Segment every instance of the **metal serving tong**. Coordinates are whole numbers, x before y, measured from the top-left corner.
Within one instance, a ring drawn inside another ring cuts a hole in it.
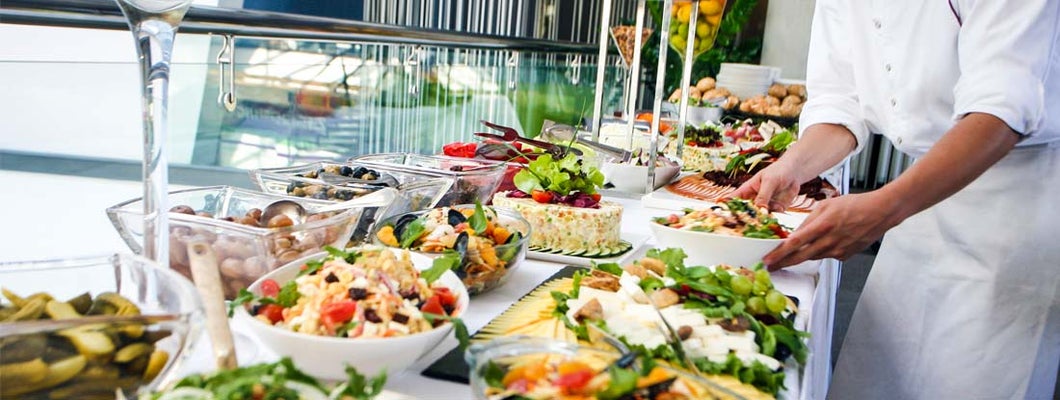
[[[681,338],[675,329],[671,326],[662,313],[660,309],[653,299],[649,295],[647,296],[649,303],[656,312],[661,322],[659,327],[663,334],[667,337],[670,344],[679,360],[683,363],[686,368],[697,375],[703,375],[695,364],[688,356],[683,347]]]
[[[502,132],[502,135],[479,132],[474,135],[485,138],[491,138],[508,142],[519,142],[544,149],[547,152],[557,159],[562,158],[569,152],[581,156],[582,152],[577,149],[537,140],[522,137],[514,128],[498,125],[484,120],[480,120],[483,124],[492,129]]]
[[[551,121],[546,121],[542,131],[542,135],[547,138],[553,138],[557,140],[570,142],[572,140],[592,148],[610,157],[620,163],[624,163],[628,162],[632,159],[633,155],[630,151],[598,142],[582,138],[577,135],[577,129],[573,126],[562,124],[557,124]]]

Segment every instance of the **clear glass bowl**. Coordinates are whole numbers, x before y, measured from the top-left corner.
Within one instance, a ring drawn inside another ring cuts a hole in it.
[[[258,192],[225,186],[216,186],[169,192],[167,202],[170,206],[187,205],[195,211],[209,213],[212,217],[169,212],[170,250],[170,267],[190,278],[190,266],[186,245],[193,240],[205,239],[210,243],[221,264],[220,268],[225,287],[225,298],[231,299],[259,277],[281,265],[303,256],[321,251],[324,246],[343,248],[352,240],[364,239],[376,215],[385,215],[387,204],[380,207],[353,207],[340,211],[321,214],[321,218],[282,228],[265,228],[246,225],[220,218],[232,217],[238,220],[253,209],[261,209],[272,202],[283,199],[299,202],[311,215],[315,209],[335,204],[331,201],[301,198]],[[143,231],[142,199],[133,199],[108,208],[107,215],[123,239],[134,252],[142,251]]]
[[[109,256],[61,260],[0,263],[0,280],[5,296],[0,303],[9,313],[20,302],[24,318],[13,322],[8,314],[0,324],[0,367],[5,373],[0,379],[0,398],[115,398],[115,390],[120,389],[127,395],[148,392],[169,382],[169,372],[177,370],[199,336],[202,308],[195,288],[189,280],[170,270],[140,256],[118,254]],[[111,296],[116,293],[132,303],[139,313],[107,307],[118,303]],[[75,314],[68,319],[51,319],[64,307]],[[76,314],[100,314],[81,318]],[[34,310],[44,303],[43,310]],[[50,298],[37,293],[46,293]]]
[[[385,153],[355,157],[348,160],[350,166],[362,166],[395,175],[402,174],[410,174],[418,176],[422,179],[447,177],[453,179],[453,185],[436,205],[443,206],[461,204],[472,204],[476,201],[488,203],[493,193],[495,193],[505,173],[506,162],[479,159],[461,158],[436,155],[424,155],[408,153]]]
[[[328,174],[326,178],[320,176],[318,171],[345,167],[356,168],[344,163],[324,161],[287,167],[258,169],[250,172],[251,177],[263,192],[300,197],[310,197],[323,200],[340,201],[350,200],[376,191],[385,187],[394,187],[398,191],[403,204],[389,209],[390,214],[429,209],[434,207],[454,184],[451,177],[426,178],[409,173],[384,172],[378,180],[364,180],[344,177],[340,175]],[[317,178],[305,177],[313,173],[318,173]]]
[[[517,212],[508,208],[494,207],[489,207],[497,213],[497,222],[512,232],[519,232],[521,236],[520,240],[510,243],[493,246],[493,255],[484,255],[478,250],[469,249],[467,255],[462,264],[455,272],[467,288],[470,295],[480,294],[502,285],[524,261],[526,257],[531,230],[530,224]],[[377,235],[380,229],[385,226],[392,226],[405,215],[421,216],[431,211],[427,210],[396,215],[380,221],[374,228],[371,236],[374,244],[385,246]],[[486,260],[495,257],[504,263],[503,268],[495,268]],[[450,206],[456,210],[473,209],[475,205],[464,205]],[[417,251],[416,253],[422,254],[432,257],[440,256],[442,252],[427,252]]]
[[[513,367],[531,362],[558,362],[575,359],[584,363],[596,371],[602,371],[620,358],[620,354],[612,351],[606,351],[573,343],[546,338],[525,336],[506,336],[483,343],[476,343],[470,346],[465,353],[465,360],[470,367],[469,379],[474,399],[485,400],[500,398],[486,394],[491,388],[486,377],[498,368],[503,372]],[[674,380],[673,387],[680,386],[691,393],[691,398],[704,400],[711,399],[745,399],[737,394],[705,379],[677,369],[659,364]]]

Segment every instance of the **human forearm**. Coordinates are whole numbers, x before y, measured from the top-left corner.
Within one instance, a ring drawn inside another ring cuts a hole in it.
[[[816,124],[807,128],[799,139],[780,159],[777,163],[783,168],[791,172],[796,178],[797,183],[803,183],[819,175],[844,159],[857,146],[854,136],[845,126],[833,124]]]
[[[895,180],[877,191],[878,195],[897,205],[893,217],[897,223],[943,200],[969,184],[1008,153],[1019,142],[1019,135],[998,118],[988,114],[972,113],[964,117],[939,140],[922,158]]]

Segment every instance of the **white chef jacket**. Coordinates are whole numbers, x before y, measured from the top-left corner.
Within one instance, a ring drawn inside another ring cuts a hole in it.
[[[1060,140],[1060,30],[1057,26],[1060,0],[817,0],[809,51],[807,74],[808,101],[801,114],[800,125],[803,129],[817,123],[843,124],[856,136],[859,151],[866,143],[870,132],[886,135],[899,150],[915,157],[923,155],[962,116],[973,111],[993,114],[1025,137],[1018,146],[1026,146]]]
[[[970,112],[990,113],[1024,136],[1018,146],[969,185],[939,203],[907,219],[887,233],[853,315],[834,373],[829,398],[839,400],[1052,399],[1060,350],[1060,251],[1054,236],[1060,221],[1060,110],[1060,0],[817,0],[806,80],[809,97],[799,124],[804,129],[819,122],[846,125],[863,148],[871,132],[886,135],[898,149],[917,158],[925,153],[955,124],[954,120]]]

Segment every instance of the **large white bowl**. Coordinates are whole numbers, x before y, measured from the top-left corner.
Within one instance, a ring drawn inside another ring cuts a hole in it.
[[[405,369],[438,345],[452,331],[452,324],[448,323],[429,331],[406,336],[386,338],[337,338],[299,333],[280,327],[269,325],[252,317],[244,307],[237,307],[235,317],[249,329],[268,349],[281,356],[289,356],[304,372],[319,378],[334,380],[344,380],[348,378],[344,368],[347,364],[357,368],[361,373],[373,375],[385,369],[390,376]],[[295,261],[279,268],[264,276],[250,286],[247,290],[260,295],[260,285],[266,279],[272,279],[281,285],[296,277],[302,265],[307,261],[324,258],[328,253],[319,253]],[[467,309],[470,297],[460,279],[451,271],[447,271],[437,282],[450,289],[459,298],[454,316],[461,316]],[[416,267],[421,270],[431,267],[432,259],[412,252],[411,258]]]
[[[638,166],[628,163],[617,163],[609,162],[603,164],[600,169],[607,181],[611,183],[616,190],[624,192],[635,193],[645,193],[644,189],[647,184],[647,180],[648,166]],[[663,187],[674,179],[679,173],[681,169],[681,164],[675,162],[671,165],[657,166],[655,170],[655,178],[653,190]]]
[[[659,247],[681,247],[687,255],[685,265],[697,265],[708,266],[722,264],[733,266],[744,266],[749,267],[761,261],[762,257],[781,244],[784,239],[761,239],[732,236],[708,232],[701,232],[672,228],[652,221],[650,224],[657,241]]]

